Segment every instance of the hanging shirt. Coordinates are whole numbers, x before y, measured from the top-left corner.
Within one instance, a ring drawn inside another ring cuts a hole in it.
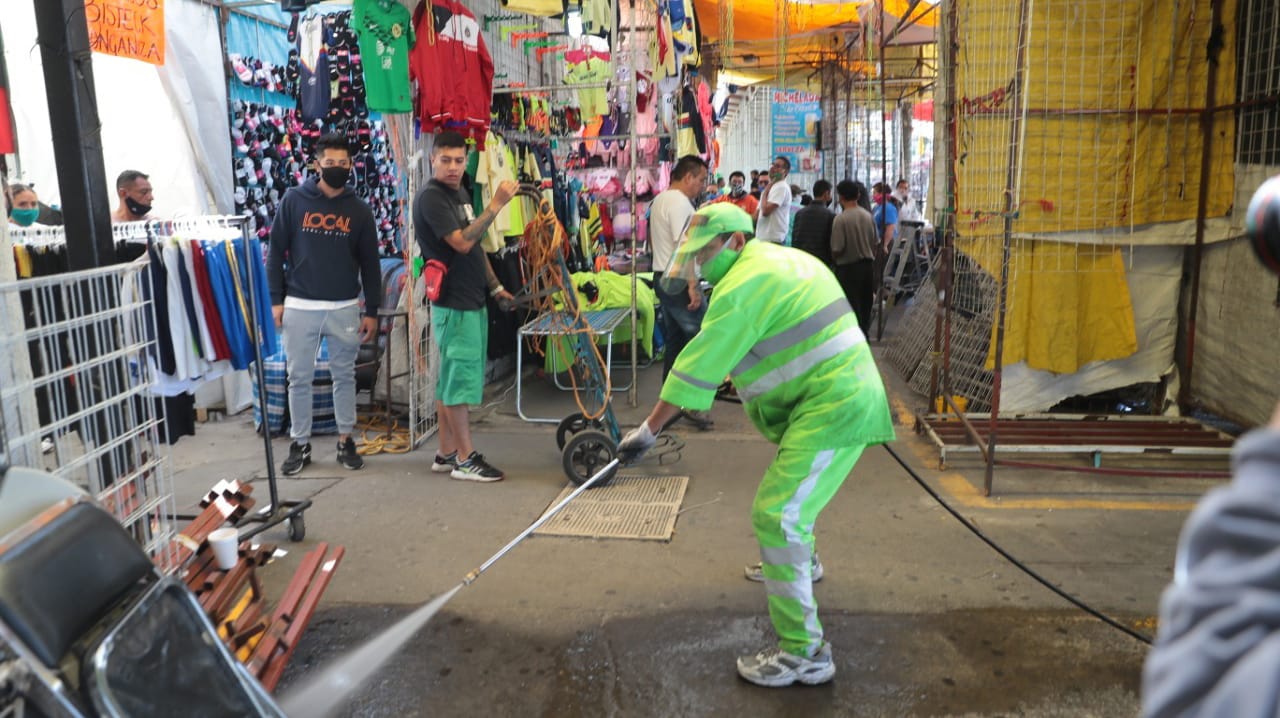
[[[416,41],[410,55],[410,78],[418,85],[417,112],[424,131],[431,131],[448,125],[474,137],[482,147],[489,128],[492,96],[493,64],[475,17],[459,0],[432,0],[418,5],[412,16]]]
[[[487,205],[492,199],[494,190],[503,181],[516,181],[516,166],[511,152],[505,142],[495,134],[489,140],[480,154],[476,172],[476,180],[482,188],[482,207]],[[522,235],[524,227],[524,215],[519,201],[510,201],[496,215],[482,244],[484,251],[490,253],[496,252],[504,246],[503,237]]]
[[[358,39],[364,73],[367,106],[371,110],[390,113],[411,112],[413,107],[409,78],[409,51],[415,40],[409,9],[396,0],[355,0],[352,11],[352,23]]]
[[[600,87],[582,89],[577,92],[579,103],[584,119],[609,113],[607,94],[603,85],[611,76],[609,63],[597,57],[593,56],[582,62],[570,65],[565,72],[564,82],[569,85],[586,84],[596,84]]]
[[[607,0],[583,0],[581,10],[584,34],[608,37],[611,30],[613,9],[612,3]]]
[[[536,16],[547,17],[558,16],[565,10],[561,0],[502,0],[502,5],[506,10]]]
[[[323,16],[317,14],[301,19],[298,29],[299,55],[298,108],[305,123],[327,117],[329,111],[330,93],[329,62]]]

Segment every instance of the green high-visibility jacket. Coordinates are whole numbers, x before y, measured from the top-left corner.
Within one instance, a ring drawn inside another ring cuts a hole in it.
[[[662,388],[661,398],[674,405],[693,410],[710,408],[718,385],[730,375],[752,423],[768,440],[785,448],[822,449],[883,443],[895,437],[884,387],[867,342],[836,278],[821,262],[806,252],[761,241],[748,241],[733,265],[715,288],[699,333],[683,348]]]

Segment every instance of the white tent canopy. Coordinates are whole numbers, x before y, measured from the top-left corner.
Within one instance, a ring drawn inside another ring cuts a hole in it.
[[[165,4],[166,48],[164,66],[94,53],[92,60],[109,196],[115,204],[114,177],[131,168],[149,174],[155,191],[154,217],[169,217],[232,212],[234,207],[226,86],[216,10],[195,0],[167,0]],[[42,201],[55,206],[60,200],[34,7],[39,0],[12,0],[0,21],[18,142],[17,171],[10,179],[33,184]],[[55,100],[55,111],[63,100]]]

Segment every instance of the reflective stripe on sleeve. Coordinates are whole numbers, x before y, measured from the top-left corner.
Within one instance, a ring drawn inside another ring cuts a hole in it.
[[[860,329],[855,324],[819,345],[773,370],[768,372],[747,385],[735,384],[740,397],[746,402],[769,392],[786,382],[799,376],[826,360],[831,358],[866,341]]]
[[[792,347],[819,333],[824,329],[852,311],[846,298],[841,297],[833,301],[825,307],[803,321],[784,331],[756,343],[748,353],[731,372],[734,377],[746,372],[768,357]]]

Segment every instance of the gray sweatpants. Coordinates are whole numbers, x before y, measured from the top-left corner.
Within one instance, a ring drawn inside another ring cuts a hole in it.
[[[282,325],[287,356],[288,396],[291,423],[290,434],[293,441],[302,444],[309,441],[312,426],[313,390],[316,356],[321,338],[327,338],[335,417],[340,435],[352,433],[356,420],[356,398],[355,363],[359,347],[360,309],[355,305],[335,310],[312,310],[285,308]]]

